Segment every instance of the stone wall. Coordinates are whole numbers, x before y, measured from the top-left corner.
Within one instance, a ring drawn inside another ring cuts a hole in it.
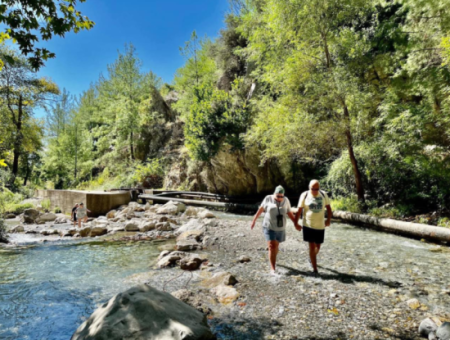
[[[49,199],[51,203],[50,209],[54,209],[56,207],[60,207],[63,213],[71,213],[73,206],[77,203],[83,202],[87,208],[92,212],[87,215],[93,217],[95,217],[106,214],[107,212],[120,206],[129,203],[131,199],[130,193],[127,191],[105,192],[84,191],[70,190],[36,190],[36,196],[43,199]]]

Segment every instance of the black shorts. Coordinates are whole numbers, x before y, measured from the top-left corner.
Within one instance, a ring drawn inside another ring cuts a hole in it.
[[[77,221],[77,217],[75,213],[73,216],[73,221]]]
[[[303,238],[305,242],[315,243],[318,244],[322,244],[324,241],[325,230],[320,230],[307,227],[303,227]]]

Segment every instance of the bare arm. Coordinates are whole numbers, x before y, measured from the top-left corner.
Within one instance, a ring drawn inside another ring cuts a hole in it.
[[[260,207],[255,215],[251,225],[251,229],[253,229],[255,225],[256,221],[263,212],[265,211],[263,207]]]
[[[295,216],[295,223],[293,224],[298,225],[298,221],[302,213],[303,208],[299,207],[297,212]]]
[[[327,220],[325,224],[326,227],[329,227],[331,225],[332,211],[332,210],[330,205],[326,205],[327,213]]]
[[[300,231],[301,230],[303,229],[298,225],[297,217],[296,217],[290,210],[287,214],[294,224],[295,228]]]

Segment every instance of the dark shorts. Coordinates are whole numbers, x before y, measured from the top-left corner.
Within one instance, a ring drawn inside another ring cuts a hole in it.
[[[76,221],[77,221],[77,217],[75,213],[73,216],[73,220]]]
[[[325,230],[320,230],[307,227],[303,227],[303,237],[304,241],[312,243],[321,244],[325,241],[324,240]]]
[[[266,241],[273,241],[284,242],[286,239],[286,232],[284,231],[275,231],[265,228],[263,228],[263,232],[265,236]]]

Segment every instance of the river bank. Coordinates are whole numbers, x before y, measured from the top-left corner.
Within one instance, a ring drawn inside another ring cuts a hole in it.
[[[450,319],[450,274],[447,269],[450,258],[450,248],[334,222],[327,231],[325,244],[319,256],[321,276],[317,278],[311,277],[306,246],[301,240],[302,235],[289,224],[287,241],[281,245],[278,261],[279,276],[269,275],[266,245],[261,229],[261,219],[253,231],[249,230],[251,217],[219,213],[213,214],[201,209],[188,208],[183,212],[176,205],[171,207],[134,205],[133,211],[124,207],[109,218],[99,218],[83,228],[90,228],[101,223],[110,232],[103,236],[79,238],[80,245],[66,247],[59,242],[72,242],[75,238],[37,234],[13,234],[13,238],[33,237],[35,242],[30,250],[34,251],[72,249],[72,255],[62,257],[56,253],[38,257],[52,264],[54,274],[70,270],[81,275],[82,282],[92,279],[91,267],[101,257],[102,274],[107,281],[115,270],[122,268],[113,280],[120,280],[113,284],[104,282],[109,289],[100,293],[94,302],[98,305],[125,288],[144,283],[171,293],[207,314],[210,326],[220,339],[418,339],[417,327],[425,317],[436,317],[443,321]],[[183,271],[175,261],[173,268],[159,268],[157,256],[164,250],[166,255],[177,248],[189,257],[198,257],[202,262],[198,270]],[[42,282],[26,289],[37,289],[45,295],[60,285],[61,275],[49,287],[45,277],[45,268],[43,272]],[[213,276],[228,273],[236,278],[237,283],[218,289]],[[93,304],[89,301],[89,307],[63,329],[73,332],[83,319],[91,315]],[[109,256],[104,260],[103,249],[118,249],[121,259],[119,268],[116,258]],[[116,229],[128,226],[136,231],[124,234]],[[13,244],[4,249],[12,248],[16,258],[22,252]],[[82,287],[89,286],[76,279],[82,296],[86,296]],[[43,299],[42,310],[55,314]],[[135,249],[133,257],[128,257],[122,249]],[[75,302],[81,311],[86,300]],[[25,278],[30,274],[25,268],[19,276]],[[10,283],[5,289],[9,293],[15,286]],[[76,249],[89,249],[88,253],[80,253]],[[54,324],[45,326],[50,334]],[[68,338],[72,333],[67,333],[57,339]],[[29,311],[36,309],[29,300]],[[99,282],[104,279],[97,277],[92,280]],[[75,300],[65,304],[68,309]],[[41,244],[42,240],[56,241]],[[129,265],[135,272],[130,274]],[[50,226],[39,226],[45,230]]]

